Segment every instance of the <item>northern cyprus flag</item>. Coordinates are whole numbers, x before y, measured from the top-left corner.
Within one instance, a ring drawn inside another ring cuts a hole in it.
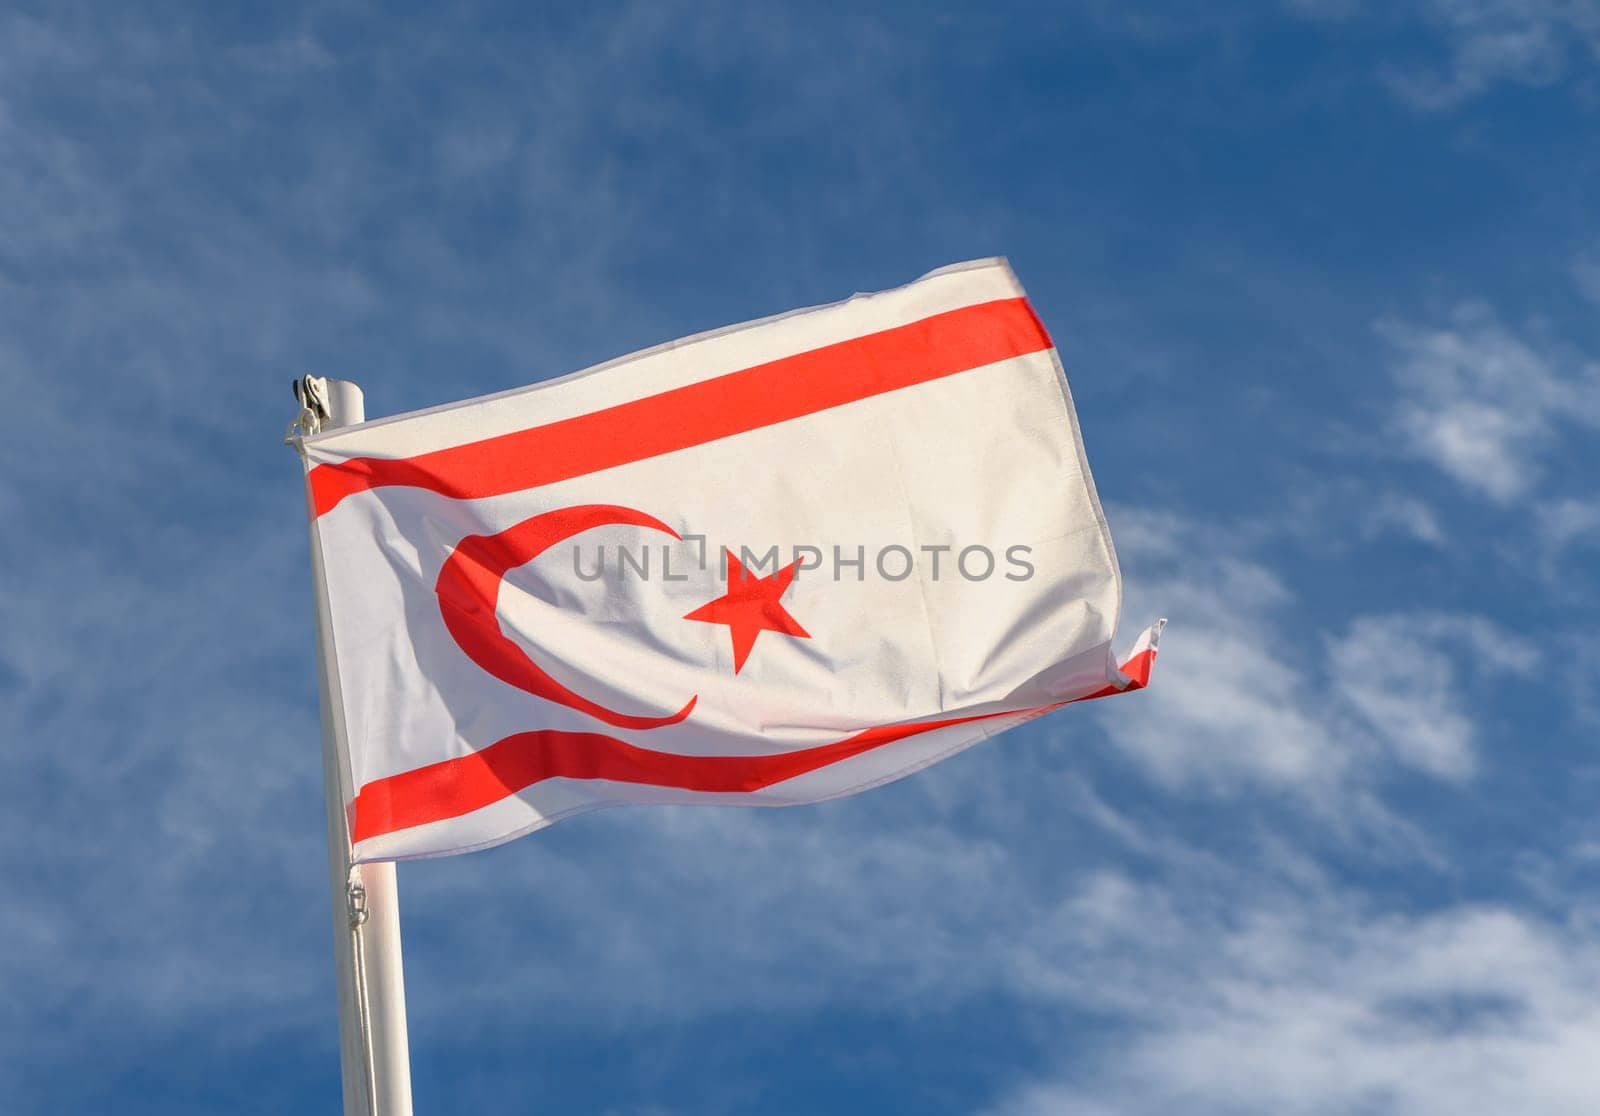
[[[801,804],[853,793],[900,777],[1066,703],[1137,689],[1148,681],[1160,624],[1114,655],[1121,580],[1058,355],[1006,263],[990,259],[941,269],[907,286],[678,341],[536,386],[303,438],[312,529],[331,623],[332,703],[357,861],[442,855],[489,846],[586,810],[629,803]]]

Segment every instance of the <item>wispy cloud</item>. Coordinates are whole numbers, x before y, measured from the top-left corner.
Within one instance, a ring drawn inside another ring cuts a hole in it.
[[[1476,744],[1479,734],[1459,674],[1470,668],[1485,686],[1515,684],[1532,676],[1538,664],[1532,645],[1480,617],[1453,615],[1394,615],[1357,618],[1345,633],[1330,641],[1328,656],[1332,690],[1355,711],[1370,732],[1398,762],[1435,777],[1455,781],[1470,777],[1477,768]]]
[[[1440,113],[1456,109],[1502,86],[1548,87],[1590,67],[1600,55],[1600,8],[1588,0],[1420,0],[1404,4],[1375,4],[1362,0],[1288,0],[1287,7],[1298,15],[1326,23],[1359,22],[1402,31],[1418,28],[1428,37],[1426,48],[1401,47],[1377,68],[1378,78],[1400,102],[1420,113]]]
[[[1571,272],[1575,285],[1582,296],[1593,304],[1600,305],[1600,244],[1596,244],[1593,248],[1578,255],[1572,262]]]
[[[1141,1114],[1192,1111],[1309,1116],[1369,1110],[1414,1116],[1478,1111],[1587,1114],[1600,1091],[1600,1068],[1591,1054],[1600,1046],[1600,950],[1594,945],[1594,911],[1581,912],[1566,924],[1491,905],[1464,905],[1421,916],[1379,916],[1338,894],[1300,908],[1268,905],[1206,915],[1204,963],[1185,969],[1153,944],[1168,910],[1166,897],[1124,883],[1122,903],[1106,908],[1119,940],[1135,942],[1158,973],[1146,973],[1121,1000],[1135,1021],[1127,1040],[1115,1044],[1091,1072],[1022,1086],[989,1112],[994,1116],[1042,1116],[1064,1112]],[[1107,985],[1131,974],[1090,966]],[[1187,928],[1192,938],[1198,926],[1191,910]]]
[[[1114,517],[1137,560],[1138,599],[1157,598],[1178,618],[1162,648],[1161,682],[1138,707],[1106,714],[1106,731],[1166,786],[1208,785],[1219,790],[1264,784],[1302,793],[1334,812],[1345,803],[1345,792],[1380,774],[1387,762],[1446,780],[1466,779],[1476,770],[1473,692],[1460,681],[1463,672],[1492,679],[1527,678],[1537,665],[1528,642],[1478,615],[1402,613],[1357,614],[1319,639],[1296,626],[1299,609],[1294,592],[1249,552],[1248,535],[1174,516],[1123,511]]]
[[[1573,498],[1565,498],[1542,505],[1535,511],[1536,528],[1545,553],[1559,554],[1573,547],[1592,547],[1600,543],[1600,500]]]
[[[1586,431],[1600,426],[1600,365],[1511,331],[1492,310],[1480,304],[1462,304],[1441,324],[1424,326],[1395,319],[1379,327],[1394,355],[1392,374],[1397,392],[1387,424],[1400,452],[1429,462],[1466,488],[1505,505],[1536,489],[1561,430],[1570,425]]]
[[[1564,77],[1572,66],[1591,64],[1600,39],[1600,10],[1582,0],[1429,0],[1420,6],[1422,20],[1439,36],[1446,58],[1441,62],[1417,60],[1408,65],[1393,64],[1383,69],[1384,80],[1401,100],[1424,112],[1452,109],[1502,83],[1533,87],[1550,85]]]

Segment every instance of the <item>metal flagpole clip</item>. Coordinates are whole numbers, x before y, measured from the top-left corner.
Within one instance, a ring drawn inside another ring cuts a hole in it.
[[[285,431],[285,444],[298,448],[302,438],[318,433],[331,414],[328,396],[328,382],[326,378],[307,375],[293,381],[292,388],[301,410]]]
[[[351,931],[356,931],[367,922],[369,914],[366,889],[358,868],[353,867],[347,886],[347,907]]]

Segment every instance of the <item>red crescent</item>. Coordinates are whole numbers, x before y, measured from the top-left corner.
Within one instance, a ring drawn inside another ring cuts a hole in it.
[[[532,560],[551,546],[591,528],[609,525],[628,525],[653,529],[680,538],[672,528],[641,511],[614,505],[580,505],[538,514],[494,535],[475,535],[462,538],[442,567],[435,588],[446,629],[469,658],[488,673],[514,687],[587,714],[615,727],[642,730],[678,723],[687,717],[697,702],[696,694],[677,713],[664,717],[631,716],[606,708],[572,691],[543,670],[501,630],[496,613],[501,584],[507,572]]]

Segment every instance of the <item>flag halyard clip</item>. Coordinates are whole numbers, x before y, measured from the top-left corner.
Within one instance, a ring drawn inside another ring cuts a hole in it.
[[[350,928],[354,932],[367,922],[369,914],[366,889],[357,868],[352,868],[347,888],[348,912]]]

